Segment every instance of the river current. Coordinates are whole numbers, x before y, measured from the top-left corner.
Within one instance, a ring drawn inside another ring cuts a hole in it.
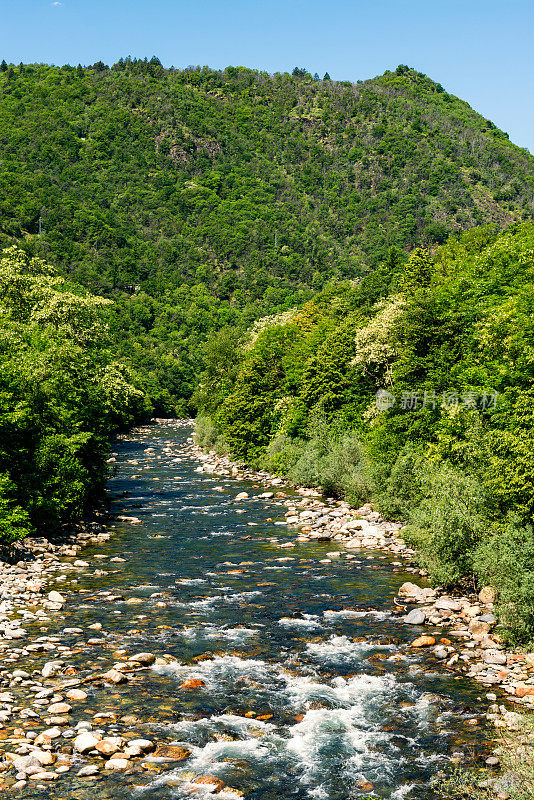
[[[189,759],[178,764],[154,762],[131,774],[108,774],[89,785],[73,778],[46,789],[45,797],[166,799],[190,797],[193,776],[213,776],[251,800],[353,800],[365,797],[424,800],[439,796],[430,781],[448,765],[450,755],[470,759],[485,751],[483,727],[471,724],[485,711],[478,686],[449,672],[429,655],[408,646],[423,630],[407,625],[392,611],[398,586],[412,577],[391,557],[376,552],[355,551],[356,559],[328,558],[326,553],[340,548],[334,543],[304,543],[288,551],[278,546],[296,535],[274,521],[283,519],[285,508],[278,500],[258,499],[265,486],[199,473],[198,464],[184,449],[192,429],[169,422],[134,430],[116,442],[114,472],[109,484],[115,530],[111,540],[82,554],[94,567],[65,586],[81,592],[57,624],[58,631],[102,623],[91,648],[79,649],[84,668],[108,668],[114,652],[170,654],[178,661],[144,672],[138,680],[112,689],[95,685],[88,701],[91,711],[113,714],[105,732],[124,731],[123,714],[137,717],[136,734],[163,743],[176,743],[192,751]],[[200,679],[205,685],[191,692],[179,689],[185,679]],[[77,634],[61,634],[74,653]],[[194,797],[208,797],[209,787],[196,786]],[[236,503],[236,495],[245,490],[251,497]]]

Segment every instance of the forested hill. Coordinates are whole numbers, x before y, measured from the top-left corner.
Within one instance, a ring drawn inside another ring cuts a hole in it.
[[[297,305],[329,283],[358,278],[389,258],[393,264],[417,244],[437,245],[451,232],[491,221],[502,227],[532,216],[534,206],[534,158],[508,140],[508,136],[423,74],[402,66],[375,79],[354,84],[315,78],[304,70],[272,75],[243,68],[167,70],[157,61],[126,60],[109,67],[100,63],[88,68],[0,65],[0,244],[19,243],[32,255],[39,255],[81,284],[116,301],[111,321],[121,353],[141,372],[159,411],[173,411],[180,398],[189,398],[203,364],[202,345],[210,333],[226,326],[246,327],[257,317]]]

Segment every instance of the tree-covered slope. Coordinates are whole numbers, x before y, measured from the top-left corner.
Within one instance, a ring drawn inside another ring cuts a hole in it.
[[[313,79],[306,71],[271,75],[242,68],[166,70],[155,60],[122,61],[112,67],[3,66],[0,75],[0,236],[6,245],[17,239],[32,254],[41,255],[85,286],[118,300],[113,324],[122,352],[143,372],[162,410],[171,410],[177,398],[190,396],[203,361],[201,347],[208,334],[226,324],[246,326],[257,317],[301,302],[329,282],[360,277],[386,259],[392,247],[405,252],[420,242],[432,244],[442,241],[449,232],[492,221],[502,226],[533,215],[534,159],[464,103],[425,76],[406,67],[357,84]],[[37,237],[41,216],[43,235]]]
[[[143,393],[134,386],[128,368],[115,360],[102,312],[110,301],[90,294],[81,287],[59,276],[54,268],[35,258],[31,259],[14,246],[0,254],[0,548],[32,532],[55,533],[65,525],[76,521],[102,496],[106,478],[106,460],[109,436],[119,428],[129,426],[151,412]]]
[[[302,308],[266,323],[224,364],[214,357],[203,377],[206,415],[198,433],[208,445],[216,444],[245,459],[289,475],[298,483],[323,486],[326,493],[348,496],[356,504],[372,499],[385,515],[410,521],[410,536],[433,579],[445,586],[466,579],[490,583],[499,589],[501,617],[520,639],[534,638],[534,485],[532,465],[534,458],[534,226],[532,222],[513,225],[500,234],[492,225],[454,236],[434,253],[416,248],[402,269],[392,276],[386,296],[373,304],[374,287],[367,277],[357,286],[346,285],[320,294]],[[225,383],[222,375],[234,376]]]

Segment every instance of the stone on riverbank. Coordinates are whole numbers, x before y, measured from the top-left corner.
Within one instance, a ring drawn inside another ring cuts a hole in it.
[[[427,647],[436,644],[436,639],[432,636],[424,635],[417,638],[411,643],[411,647],[419,648],[423,647]]]
[[[421,609],[413,609],[409,614],[403,617],[403,621],[408,624],[418,625],[422,625],[425,621],[426,617],[426,613]]]

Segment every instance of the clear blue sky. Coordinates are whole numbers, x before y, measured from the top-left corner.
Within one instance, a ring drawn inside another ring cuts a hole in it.
[[[143,57],[157,55],[165,66],[209,65],[219,69],[229,65],[242,65],[269,71],[290,71],[296,65],[339,79],[357,80],[375,76],[403,62],[427,74],[510,134],[510,139],[534,152],[534,3],[530,0],[355,0],[272,0],[264,2],[249,0],[69,0],[0,0],[0,57],[11,63],[28,62],[91,64],[98,60],[111,64],[123,56]]]

